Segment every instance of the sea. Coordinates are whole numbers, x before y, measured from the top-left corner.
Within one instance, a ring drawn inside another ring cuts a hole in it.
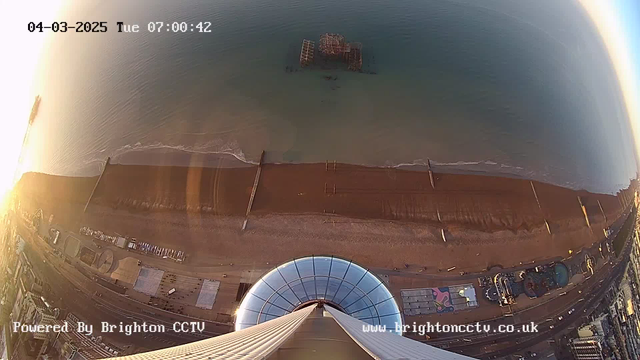
[[[429,161],[435,171],[472,172],[529,178],[578,189],[611,193],[627,186],[637,171],[634,143],[616,75],[600,35],[577,1],[450,0],[190,0],[68,1],[58,21],[106,21],[109,30],[102,33],[54,33],[40,60],[36,87],[43,101],[30,133],[28,154],[30,170],[62,175],[81,176],[98,174],[108,156],[116,163],[148,163],[189,162],[189,156],[165,156],[174,153],[216,157],[222,153],[247,163],[257,163],[263,150],[269,163],[294,163],[335,161],[361,165],[423,169]],[[297,62],[303,38],[316,41],[326,32],[343,34],[348,42],[360,42],[363,47],[363,72],[351,72],[337,61],[302,69]],[[139,26],[139,33],[118,32],[116,22]]]

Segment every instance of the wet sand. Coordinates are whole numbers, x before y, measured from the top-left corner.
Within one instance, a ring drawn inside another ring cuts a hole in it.
[[[330,254],[356,260],[364,265],[389,268],[402,267],[406,263],[427,267],[427,272],[436,272],[451,266],[467,271],[478,271],[492,265],[514,266],[519,262],[546,259],[567,254],[567,249],[577,250],[603,238],[603,229],[617,219],[630,196],[596,194],[533,182],[540,204],[539,208],[529,180],[476,175],[435,174],[435,190],[431,186],[428,172],[366,167],[339,164],[310,164],[265,164],[263,169],[247,231],[241,230],[257,167],[189,167],[109,165],[85,215],[82,210],[97,178],[66,178],[40,174],[26,174],[19,184],[25,205],[42,207],[48,213],[55,213],[55,222],[73,229],[85,225],[132,236],[160,245],[185,250],[190,256],[190,265],[203,266],[229,261],[239,264],[267,263],[275,264],[294,257],[312,254]],[[585,206],[591,227],[587,227],[578,196]],[[447,243],[443,242],[439,229],[445,229]],[[553,233],[549,236],[544,222],[546,218]]]

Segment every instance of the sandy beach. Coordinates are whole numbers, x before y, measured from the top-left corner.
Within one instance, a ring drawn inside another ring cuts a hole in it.
[[[98,178],[73,178],[31,173],[25,174],[18,186],[24,206],[34,209],[41,206],[47,215],[54,214],[54,222],[73,229],[86,225],[143,239],[161,245],[185,250],[189,254],[191,266],[205,266],[232,261],[237,264],[278,263],[295,257],[313,254],[330,254],[355,260],[367,266],[389,268],[405,266],[426,267],[428,272],[437,272],[452,266],[465,271],[480,271],[492,265],[513,266],[523,262],[566,256],[569,249],[577,250],[603,238],[603,229],[616,220],[630,196],[588,193],[527,180],[489,176],[456,174],[434,174],[434,190],[427,172],[365,167],[340,164],[264,164],[247,230],[241,231],[256,171],[256,166],[235,168],[222,163],[218,168],[122,165],[108,165],[86,213],[82,211]],[[579,200],[584,206],[590,222],[588,228]],[[441,229],[445,230],[446,244],[441,237]],[[552,234],[548,233],[544,220],[549,223]],[[535,200],[532,183],[540,204]]]

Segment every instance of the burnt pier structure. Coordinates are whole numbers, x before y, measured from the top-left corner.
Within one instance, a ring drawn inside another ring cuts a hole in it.
[[[347,63],[349,71],[360,71],[362,68],[362,44],[358,42],[348,43],[343,35],[332,33],[326,33],[320,36],[318,49],[319,55],[326,59],[338,60]],[[315,43],[304,38],[300,55],[300,65],[303,67],[310,65],[314,62]]]

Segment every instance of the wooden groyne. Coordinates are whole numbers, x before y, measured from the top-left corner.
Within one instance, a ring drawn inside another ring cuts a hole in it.
[[[83,213],[85,213],[91,201],[92,197],[93,197],[98,186],[107,168],[110,163],[110,157],[107,157],[107,159],[105,163],[105,165],[100,175],[97,180],[95,185],[88,199],[84,208]]]
[[[262,152],[256,173],[253,186],[245,216],[245,220],[243,224],[242,230],[245,230],[247,225],[249,213],[250,213],[255,197],[260,178],[265,152],[266,151],[262,151]]]
[[[590,229],[591,225],[589,219],[588,213],[586,208],[582,201],[581,197],[579,196],[577,196],[578,201],[581,209],[584,215],[585,220],[587,227],[589,227]]]
[[[433,175],[433,172],[431,166],[429,158],[427,161],[427,166],[430,182],[432,189],[435,189],[435,183]]]

